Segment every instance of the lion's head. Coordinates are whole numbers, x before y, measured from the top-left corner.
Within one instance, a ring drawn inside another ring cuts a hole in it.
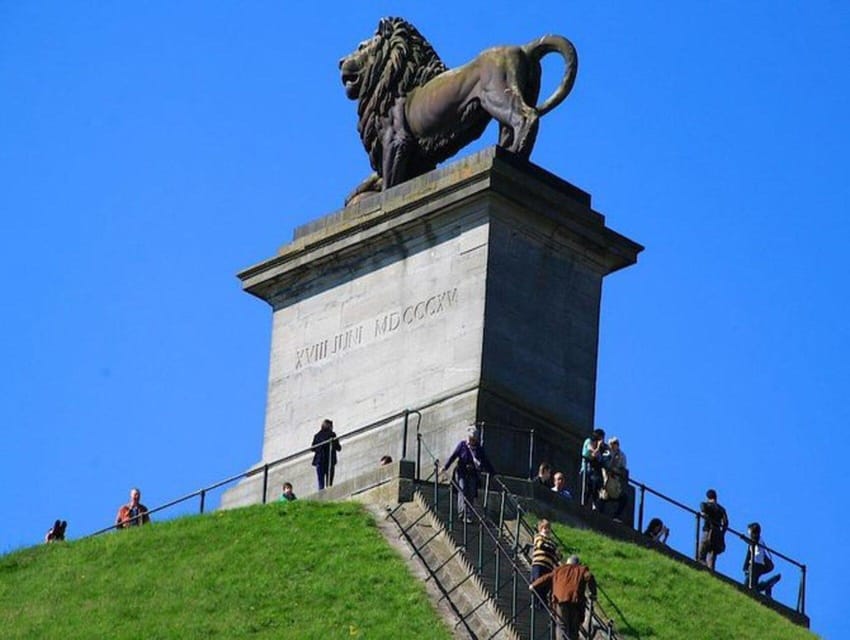
[[[396,98],[405,95],[414,88],[423,85],[433,77],[447,69],[432,47],[412,24],[400,18],[382,18],[373,37],[359,45],[357,49],[339,62],[341,77],[347,97],[358,101],[358,131],[374,170],[380,171],[382,153],[380,139],[381,120],[386,118]]]

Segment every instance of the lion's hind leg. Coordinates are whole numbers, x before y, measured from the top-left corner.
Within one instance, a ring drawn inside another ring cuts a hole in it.
[[[515,136],[511,150],[525,158],[529,158],[537,137],[539,126],[539,116],[533,108],[529,110],[533,113],[524,119],[515,131]]]
[[[535,142],[539,125],[539,115],[534,108],[527,105],[520,94],[513,89],[505,88],[501,96],[494,100],[492,95],[485,97],[482,101],[482,106],[500,125],[499,146],[515,153],[525,158],[529,157]]]

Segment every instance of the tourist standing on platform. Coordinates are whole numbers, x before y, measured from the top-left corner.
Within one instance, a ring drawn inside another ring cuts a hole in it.
[[[581,499],[584,506],[590,504],[595,511],[598,507],[599,492],[603,486],[603,478],[602,471],[608,447],[604,443],[605,433],[603,429],[595,429],[584,442],[582,449],[582,465],[581,469],[582,485],[582,494]]]
[[[552,472],[551,465],[547,462],[541,462],[538,469],[538,473],[535,479],[536,482],[547,489],[551,489],[553,486]]]
[[[716,563],[716,557],[725,551],[725,533],[728,527],[728,518],[725,510],[717,501],[717,492],[713,489],[709,489],[706,493],[707,501],[701,503],[700,511],[704,520],[702,537],[699,547],[698,557],[699,561],[707,566],[713,571]]]
[[[605,458],[605,463],[603,467],[603,489],[606,500],[616,502],[616,509],[613,515],[613,520],[620,521],[628,500],[628,475],[627,458],[621,448],[618,437],[611,437],[608,441],[609,450]]]
[[[479,441],[479,432],[475,426],[470,426],[467,431],[467,439],[458,443],[454,451],[443,466],[443,472],[446,472],[453,462],[458,461],[453,473],[453,481],[457,486],[459,490],[457,507],[459,515],[464,516],[467,523],[473,521],[471,514],[466,513],[466,503],[474,504],[477,497],[481,472],[495,473],[493,468],[484,450]]]
[[[554,484],[551,490],[560,496],[568,500],[572,500],[573,496],[566,486],[566,480],[565,475],[561,472],[556,472],[554,476]]]
[[[149,523],[150,519],[147,507],[140,503],[140,490],[137,488],[132,488],[130,492],[130,501],[126,504],[121,506],[116,517],[116,528],[127,528],[133,526],[138,526]]]
[[[337,452],[341,451],[341,446],[333,429],[333,422],[329,419],[324,419],[319,430],[314,436],[311,447],[314,452],[312,464],[316,468],[318,485],[319,490],[332,486],[334,477],[334,473],[337,462]]]

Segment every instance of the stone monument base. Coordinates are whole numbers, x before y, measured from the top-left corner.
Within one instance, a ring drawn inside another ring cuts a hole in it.
[[[375,195],[296,229],[293,241],[280,249],[277,255],[239,274],[245,289],[272,306],[273,322],[268,395],[262,465],[292,455],[285,464],[273,467],[268,491],[276,496],[284,479],[293,483],[299,496],[317,485],[309,453],[303,453],[324,418],[332,418],[342,446],[336,473],[340,482],[378,466],[381,456],[420,458],[423,468],[435,457],[445,460],[471,423],[481,423],[485,446],[497,470],[504,475],[527,476],[543,458],[576,479],[578,452],[583,438],[593,428],[602,277],[634,263],[642,247],[605,226],[605,217],[592,209],[590,195],[536,166],[494,147]],[[225,493],[223,507],[257,501],[256,477]],[[416,410],[407,417],[408,431],[404,441],[404,410]]]

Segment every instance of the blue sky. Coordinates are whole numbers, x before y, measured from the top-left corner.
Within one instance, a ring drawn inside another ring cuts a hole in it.
[[[601,325],[597,423],[620,437],[635,478],[695,506],[708,486],[715,486],[735,528],[759,519],[768,543],[809,565],[808,609],[815,631],[828,638],[850,637],[850,622],[843,613],[850,563],[840,544],[850,524],[840,503],[849,479],[840,454],[848,421],[848,314],[846,248],[849,238],[850,5],[836,2],[600,3],[535,2],[531,8],[497,3],[348,3],[345,12],[326,4],[256,3],[1,3],[0,14],[0,265],[6,281],[0,337],[0,417],[4,433],[0,486],[0,552],[39,542],[54,517],[66,518],[74,537],[108,525],[133,484],[142,487],[144,503],[157,505],[251,466],[261,453],[270,325],[270,309],[241,291],[234,273],[272,255],[297,225],[339,208],[344,196],[369,170],[355,127],[355,105],[344,98],[336,61],[372,33],[381,15],[402,15],[416,24],[449,65],[456,66],[492,44],[523,43],[549,31],[572,38],[581,59],[576,89],[564,104],[544,118],[532,160],[589,192],[612,228],[647,246],[637,265],[606,279]],[[689,550],[692,524],[649,504],[673,524],[672,545]],[[786,565],[778,597],[793,604],[798,576]],[[738,578],[741,560],[737,546],[719,560],[719,568]],[[561,72],[547,59],[544,94]],[[493,127],[475,148],[496,143]]]

